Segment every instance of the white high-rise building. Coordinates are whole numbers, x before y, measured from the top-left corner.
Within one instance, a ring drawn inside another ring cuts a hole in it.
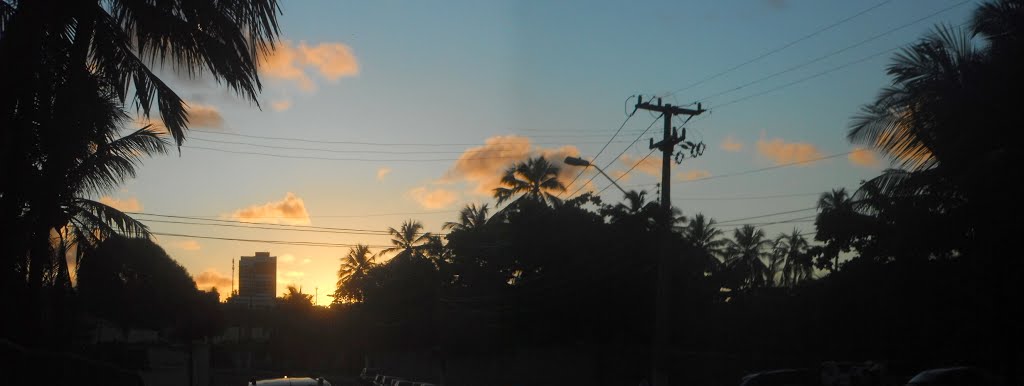
[[[255,252],[255,256],[241,256],[238,266],[239,270],[239,278],[238,294],[231,298],[231,302],[247,306],[251,308],[270,308],[274,306],[276,295],[277,261],[276,256],[270,256],[269,252]]]

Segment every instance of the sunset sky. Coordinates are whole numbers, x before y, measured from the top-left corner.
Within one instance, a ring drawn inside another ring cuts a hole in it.
[[[624,120],[624,102],[630,95],[668,95],[664,103],[685,104],[700,100],[710,111],[688,123],[689,139],[707,143],[705,155],[674,167],[672,202],[686,214],[703,213],[729,225],[785,221],[810,217],[819,193],[875,176],[887,163],[870,152],[856,152],[845,136],[852,117],[889,82],[884,70],[896,48],[911,42],[940,22],[956,25],[966,22],[973,3],[960,0],[731,0],[698,2],[520,1],[402,2],[283,1],[282,42],[262,66],[263,91],[258,106],[238,98],[210,79],[189,80],[165,70],[164,78],[191,104],[192,129],[181,151],[145,160],[138,177],[101,199],[123,210],[152,214],[362,230],[354,234],[173,224],[151,220],[192,222],[196,220],[141,216],[154,232],[207,237],[384,246],[390,238],[379,233],[410,218],[422,221],[434,233],[466,203],[494,203],[489,194],[504,167],[538,153],[559,160],[570,154],[592,159]],[[318,304],[329,304],[344,247],[301,246],[162,235],[157,241],[190,272],[204,290],[216,285],[225,297],[230,288],[231,259],[263,250],[279,257],[278,295],[291,283],[311,294],[319,287]],[[633,146],[626,148],[656,117],[642,111],[635,114],[596,162],[616,177],[648,154],[647,139],[660,132],[661,120]],[[661,159],[653,156],[619,181],[628,189],[647,189],[653,198]],[[770,237],[793,228],[811,231],[812,222],[788,222],[763,226]],[[758,172],[733,174],[836,155],[825,160]],[[608,202],[620,201],[622,194],[612,187],[601,195]],[[602,190],[610,182],[599,175],[587,189]],[[579,170],[567,166],[562,173],[567,184]],[[737,222],[726,221],[781,212],[793,212]],[[591,169],[570,190],[591,177]]]

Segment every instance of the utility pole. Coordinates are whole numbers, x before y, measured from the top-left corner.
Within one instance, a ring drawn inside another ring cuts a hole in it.
[[[681,136],[672,126],[672,117],[676,115],[685,115],[691,118],[705,111],[699,103],[696,110],[679,107],[669,104],[663,105],[661,99],[657,97],[657,104],[642,101],[642,97],[638,97],[636,108],[645,110],[661,112],[664,124],[662,140],[656,143],[651,138],[650,149],[659,149],[662,153],[662,176],[660,188],[661,222],[661,243],[657,271],[657,287],[655,309],[655,328],[652,345],[652,386],[669,386],[668,370],[671,366],[668,362],[669,334],[672,301],[671,300],[672,278],[670,270],[671,264],[671,238],[672,216],[670,195],[671,163],[675,148],[678,144],[685,150],[689,150],[694,157],[697,152],[702,152],[704,145],[685,142],[686,132],[684,127],[681,131]],[[677,157],[677,161],[681,162],[680,153]]]

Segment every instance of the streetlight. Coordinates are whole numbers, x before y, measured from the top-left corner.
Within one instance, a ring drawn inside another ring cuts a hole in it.
[[[624,194],[628,194],[622,187],[618,185],[615,179],[613,179],[602,170],[602,169],[586,160],[576,157],[569,156],[565,158],[564,162],[569,165],[575,166],[588,167],[592,166],[596,169],[603,175],[611,181],[613,185],[619,189]]]

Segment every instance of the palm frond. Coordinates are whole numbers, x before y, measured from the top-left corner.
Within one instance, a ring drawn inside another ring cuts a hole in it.
[[[15,14],[15,7],[11,4],[4,0],[0,2],[0,39],[3,39],[6,34],[7,27],[11,17]]]
[[[98,231],[100,240],[115,234],[133,238],[143,237],[147,238],[152,237],[147,226],[121,211],[102,203],[83,198],[77,198],[72,201],[72,207],[74,211],[70,214],[72,219],[83,232],[93,232]]]
[[[79,181],[80,185],[78,190],[93,193],[101,193],[115,187],[128,178],[134,177],[136,173],[136,168],[140,163],[140,155],[149,155],[166,153],[167,142],[162,138],[162,134],[148,125],[123,137],[115,139],[107,143],[98,144],[95,151],[89,155],[76,167],[69,173],[71,181]]]
[[[129,90],[134,87],[134,103],[148,119],[155,101],[164,125],[179,146],[184,141],[184,131],[187,125],[187,111],[184,101],[168,86],[146,66],[143,60],[138,57],[134,48],[131,44],[132,40],[120,27],[120,23],[97,4],[93,11],[97,20],[92,48],[91,66],[97,74],[107,79],[116,86],[116,90],[122,103],[126,102]]]

